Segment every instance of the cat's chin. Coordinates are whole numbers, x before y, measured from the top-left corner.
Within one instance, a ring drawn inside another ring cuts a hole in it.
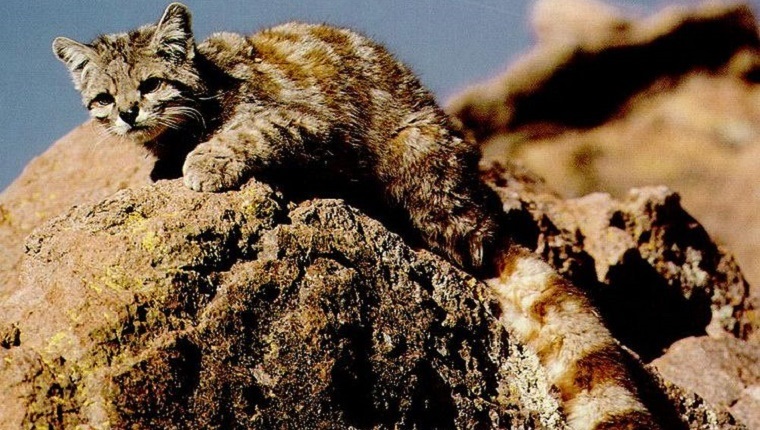
[[[117,137],[125,138],[137,144],[144,145],[154,141],[166,131],[166,127],[157,126],[153,127],[134,127],[127,130],[111,130],[111,133]]]

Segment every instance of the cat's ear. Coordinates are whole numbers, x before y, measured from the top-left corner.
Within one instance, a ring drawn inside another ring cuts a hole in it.
[[[158,54],[173,60],[191,60],[194,54],[194,44],[191,26],[191,16],[190,12],[186,6],[180,3],[172,3],[166,9],[163,15],[157,24],[154,36],[152,42]]]
[[[59,37],[54,40],[52,45],[53,51],[58,58],[66,64],[71,73],[76,88],[79,89],[81,81],[81,77],[82,71],[87,64],[95,59],[97,55],[94,50],[90,47],[65,37]]]
[[[53,50],[57,57],[67,65],[71,72],[81,71],[87,63],[93,59],[96,55],[93,49],[90,47],[65,37],[57,37],[53,42],[52,46]]]

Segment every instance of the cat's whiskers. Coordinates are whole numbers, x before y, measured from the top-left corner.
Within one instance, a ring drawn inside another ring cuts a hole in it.
[[[221,92],[217,94],[212,96],[204,97],[197,97],[196,99],[201,101],[205,101],[219,99],[226,95],[226,92]]]
[[[164,118],[157,120],[157,124],[165,129],[181,130],[184,123],[178,119],[169,117],[170,118]]]
[[[121,144],[125,142],[125,137],[117,134],[113,126],[104,124],[99,124],[95,122],[91,122],[90,125],[91,129],[94,130],[98,138],[90,147],[90,151],[95,151],[100,145],[109,140],[115,142],[113,143]]]
[[[192,102],[199,101],[206,101],[211,100],[220,99],[227,94],[227,91],[221,91],[215,95],[203,97],[204,96],[196,96],[192,98],[186,96],[182,94],[177,94],[175,98]]]
[[[165,113],[167,113],[169,117],[177,115],[176,116],[192,120],[197,123],[200,124],[203,130],[206,130],[207,126],[204,118],[202,114],[198,109],[188,106],[173,106],[166,108]]]

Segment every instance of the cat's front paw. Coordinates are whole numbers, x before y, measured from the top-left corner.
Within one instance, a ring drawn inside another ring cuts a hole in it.
[[[192,190],[198,191],[217,192],[239,187],[245,181],[246,165],[229,148],[219,145],[202,144],[189,153],[183,166],[183,180],[185,185]]]

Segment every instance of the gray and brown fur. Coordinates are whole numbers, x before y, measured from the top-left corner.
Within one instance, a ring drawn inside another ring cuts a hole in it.
[[[478,179],[479,150],[464,139],[412,72],[379,45],[350,30],[323,25],[288,23],[247,36],[221,32],[196,45],[192,36],[189,10],[179,3],[169,5],[159,22],[127,33],[101,36],[87,46],[63,37],[54,40],[53,50],[67,65],[90,113],[112,133],[143,145],[157,157],[156,178],[180,165],[185,184],[192,190],[213,192],[237,188],[252,176],[288,182],[306,177],[305,183],[327,181],[339,191],[352,190],[368,204],[399,216],[426,246],[483,278],[499,294],[507,324],[537,353],[562,398],[570,422],[577,429],[605,428],[634,418],[641,428],[656,428],[641,403],[622,363],[620,350],[584,296],[533,255],[509,245],[502,236],[503,214],[497,197]]]

